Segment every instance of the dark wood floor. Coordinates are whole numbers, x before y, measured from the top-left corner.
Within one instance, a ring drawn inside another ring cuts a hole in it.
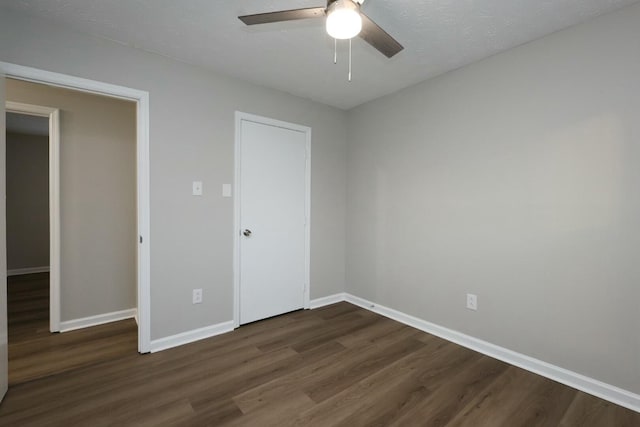
[[[640,414],[625,409],[345,303],[341,303],[315,310],[296,312],[244,326],[231,333],[154,354],[123,356],[12,386],[0,408],[0,425],[23,426],[306,426],[581,426],[640,426]]]
[[[137,326],[133,319],[61,334],[50,334],[49,329],[49,273],[34,274],[8,277],[7,287],[9,338],[9,384],[13,385],[83,367],[129,355],[137,355]]]

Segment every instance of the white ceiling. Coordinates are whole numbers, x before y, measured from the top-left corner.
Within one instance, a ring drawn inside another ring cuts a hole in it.
[[[333,65],[333,42],[325,32],[322,20],[298,21],[247,27],[237,19],[237,15],[324,5],[324,0],[83,0],[0,0],[0,6],[18,10],[66,25],[75,29],[253,82],[344,109],[352,107],[435,76],[640,0],[366,0],[361,10],[403,44],[406,49],[390,60],[361,40],[356,38],[353,45],[353,82],[347,82],[346,44],[340,44],[338,65]]]

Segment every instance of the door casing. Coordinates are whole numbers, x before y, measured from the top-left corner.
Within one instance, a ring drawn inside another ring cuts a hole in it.
[[[233,260],[234,295],[233,316],[234,328],[238,328],[240,324],[240,250],[241,222],[240,214],[241,210],[240,201],[241,182],[240,173],[241,162],[242,122],[246,121],[303,132],[306,139],[305,192],[305,252],[304,256],[305,268],[304,305],[305,310],[310,308],[310,239],[311,217],[310,213],[311,175],[311,128],[309,127],[238,111],[235,112],[234,182],[234,204],[233,249],[234,253]]]
[[[8,389],[8,329],[7,306],[7,272],[6,231],[6,199],[6,163],[5,159],[6,153],[6,132],[5,127],[6,115],[4,111],[5,105],[5,78],[4,73],[0,69],[0,296],[0,337],[0,403],[1,403]]]
[[[49,154],[49,238],[50,245],[49,252],[49,265],[50,271],[49,275],[50,289],[50,332],[60,332],[60,217],[59,166],[59,143],[60,139],[59,126],[59,110],[55,108],[9,101],[5,101],[6,112],[16,113],[48,118],[49,122],[48,148]]]

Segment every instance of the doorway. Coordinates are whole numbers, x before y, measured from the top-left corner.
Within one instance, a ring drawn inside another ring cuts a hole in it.
[[[309,308],[310,196],[310,147],[311,129],[307,127],[239,112],[236,114],[235,235],[235,255],[234,268],[235,300],[234,321],[236,326],[303,308]]]
[[[47,285],[48,316],[49,332],[60,332],[60,221],[59,188],[59,109],[43,106],[6,101],[6,109],[7,155],[6,159],[7,173],[7,246],[8,276],[16,276],[25,274],[46,273],[46,283],[39,277],[40,286]],[[13,143],[8,136],[13,133]],[[11,205],[13,199],[18,205]]]
[[[40,107],[7,103],[6,125],[6,196],[7,266],[7,301],[10,360],[15,353],[14,349],[29,341],[33,341],[48,334],[54,319],[50,314],[50,227],[51,221],[50,210],[50,171],[49,162],[51,141],[50,134],[50,115],[55,111]],[[27,381],[23,370],[17,369],[10,361],[9,384]]]
[[[136,311],[136,169],[136,117],[135,104],[129,101],[12,79],[6,79],[7,115],[7,244],[8,274],[16,272],[11,263],[18,262],[17,267],[24,267],[18,256],[35,255],[41,251],[29,232],[35,233],[38,228],[38,219],[51,200],[51,207],[60,206],[60,210],[51,209],[52,273],[62,270],[60,287],[54,286],[55,280],[51,280],[51,332],[84,330],[61,335],[49,335],[48,321],[42,326],[40,317],[47,315],[49,310],[42,310],[38,301],[46,301],[46,273],[9,278],[8,318],[9,324],[9,382],[14,384],[101,361],[107,352],[101,350],[106,335],[110,336],[108,354],[123,355],[136,353],[137,329],[134,318]],[[59,107],[61,144],[44,144],[44,153],[31,150],[22,156],[12,155],[30,146],[26,136],[10,133],[15,110],[36,114],[45,107],[35,107],[33,103]],[[52,167],[51,182],[60,182],[61,191],[51,191],[47,198],[47,159],[53,165],[57,156],[65,169]],[[40,211],[14,212],[26,197],[32,206],[36,193],[44,193],[43,200],[39,200]],[[43,191],[27,188],[25,184],[35,180],[38,175],[44,175]],[[50,265],[46,253],[39,265]],[[18,273],[34,273],[28,269],[18,268]],[[96,326],[108,324],[113,328]],[[14,238],[18,233],[23,241]],[[56,239],[56,228],[61,237]]]
[[[150,241],[149,158],[149,96],[148,92],[130,88],[14,64],[0,62],[0,89],[4,87],[4,77],[39,83],[54,87],[63,87],[87,93],[99,94],[108,97],[129,100],[135,102],[136,116],[136,175],[137,189],[136,196],[137,218],[136,222],[137,234],[137,313],[138,337],[137,344],[138,352],[145,353],[150,352],[150,256],[149,245]],[[0,380],[6,374],[7,362],[3,354],[0,358]],[[6,336],[5,324],[6,316],[2,315],[3,319],[0,319],[0,335]],[[6,342],[0,342],[0,350],[5,354]],[[0,307],[0,313],[4,313],[4,307]],[[4,236],[0,236],[0,240],[4,240]],[[4,101],[0,107],[4,108]]]
[[[4,156],[5,136],[5,77],[26,81],[40,83],[54,87],[63,87],[89,93],[100,94],[109,97],[129,100],[134,102],[136,107],[136,132],[137,232],[137,322],[138,328],[137,347],[139,353],[148,353],[150,349],[150,257],[149,244],[150,240],[149,131],[149,92],[82,78],[4,62],[0,62],[0,145],[3,149],[0,153],[0,167],[6,168]],[[0,303],[0,402],[7,390],[8,364],[7,325],[6,298],[1,298]],[[0,284],[0,290],[4,295],[6,291],[6,230],[5,223],[6,215],[4,197],[0,201]],[[5,169],[0,172],[1,189],[4,190]]]

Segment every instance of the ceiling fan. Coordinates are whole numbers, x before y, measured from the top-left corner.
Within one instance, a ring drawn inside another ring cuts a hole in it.
[[[237,17],[247,25],[253,25],[303,19],[326,17],[326,31],[335,39],[351,39],[358,35],[368,43],[389,58],[403,50],[403,46],[385,31],[359,10],[364,0],[327,0],[327,7],[306,8],[280,11],[241,16]]]

